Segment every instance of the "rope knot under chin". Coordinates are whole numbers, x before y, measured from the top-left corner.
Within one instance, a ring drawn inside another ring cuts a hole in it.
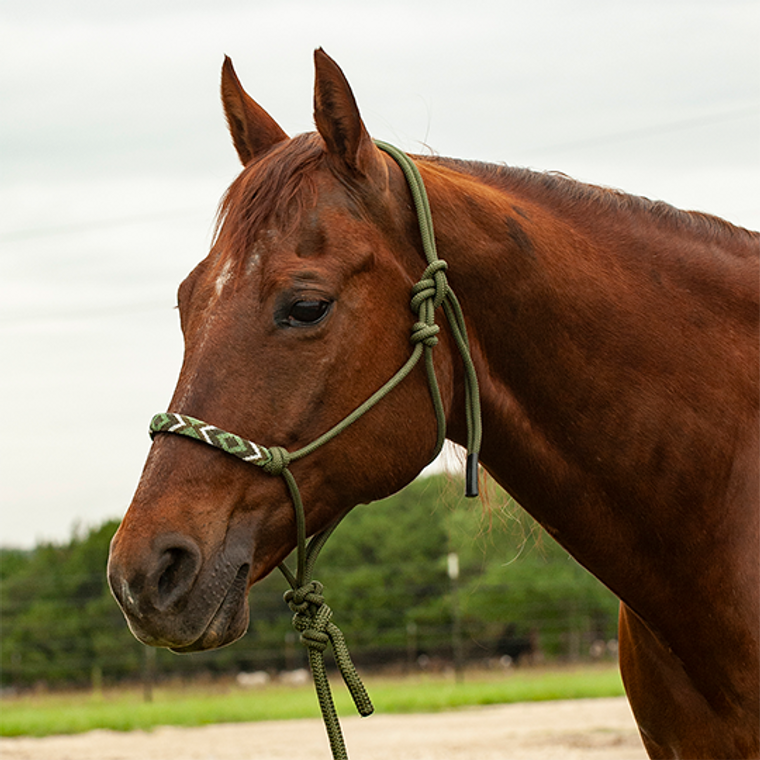
[[[302,586],[285,592],[284,597],[290,608],[294,612],[293,623],[294,628],[300,633],[300,639],[302,644],[312,650],[323,652],[331,642],[331,637],[328,632],[332,611],[324,602],[322,583],[316,581],[312,581]]]
[[[312,611],[316,612],[316,609],[324,605],[323,586],[319,581],[313,580],[304,585],[294,589],[290,589],[285,592],[283,598],[290,608],[295,613],[307,612],[312,604]]]
[[[322,583],[313,580],[284,593],[284,598],[293,612],[293,626],[300,634],[300,642],[307,648],[311,669],[323,714],[334,715],[334,708],[324,662],[324,652],[328,646],[332,646],[336,664],[349,690],[359,713],[364,716],[373,713],[373,706],[352,662],[342,633],[332,621],[332,610],[324,601]],[[338,726],[336,730],[336,736],[341,732]]]

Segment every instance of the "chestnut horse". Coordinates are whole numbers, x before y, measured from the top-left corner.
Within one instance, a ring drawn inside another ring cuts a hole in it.
[[[758,401],[759,236],[717,218],[573,181],[566,176],[418,155],[413,159],[427,187],[440,258],[448,263],[448,280],[461,301],[482,398],[482,460],[486,469],[552,536],[620,598],[620,664],[627,693],[647,751],[655,758],[749,758],[759,754]],[[348,83],[338,66],[320,49],[316,53],[315,132],[290,138],[242,88],[228,59],[222,70],[222,99],[235,148],[245,167],[224,198],[212,251],[180,285],[178,299],[186,352],[170,411],[199,418],[252,441],[293,451],[317,439],[379,389],[410,357],[410,290],[425,268],[420,234],[406,179],[395,160],[375,146],[365,129]],[[187,652],[226,645],[244,634],[248,623],[247,590],[291,553],[296,541],[293,502],[283,479],[184,436],[157,434],[132,503],[111,545],[109,581],[135,635],[145,643]],[[389,395],[334,439],[289,466],[302,494],[308,535],[332,525],[356,504],[383,498],[409,483],[429,461],[439,432],[422,363]],[[465,443],[464,367],[449,325],[442,325],[433,356],[450,440]]]

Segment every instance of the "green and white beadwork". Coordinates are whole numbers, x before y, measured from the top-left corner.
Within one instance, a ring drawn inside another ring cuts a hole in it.
[[[152,438],[157,433],[164,432],[183,435],[213,446],[246,462],[263,467],[272,460],[272,455],[268,449],[253,442],[192,417],[168,412],[155,414],[150,424],[150,433]]]

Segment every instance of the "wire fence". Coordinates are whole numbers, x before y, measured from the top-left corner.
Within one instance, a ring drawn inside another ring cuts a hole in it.
[[[508,667],[530,662],[612,656],[616,633],[618,600],[558,545],[542,539],[531,522],[515,527],[513,518],[498,519],[497,505],[484,517],[494,524],[484,533],[482,507],[468,507],[456,482],[443,475],[416,482],[392,498],[348,514],[322,553],[316,575],[324,585],[325,597],[360,669],[431,670],[465,666]],[[140,680],[148,670],[152,678],[233,675],[240,672],[287,672],[301,669],[307,660],[291,624],[291,613],[282,598],[286,583],[276,572],[256,584],[249,594],[250,622],[248,633],[235,645],[180,658],[163,649],[152,655],[132,635],[108,587],[105,575],[109,543],[119,524],[113,520],[62,545],[42,545],[29,552],[0,549],[0,679],[3,688],[24,688],[41,683],[57,685]]]
[[[230,648],[180,658],[164,650],[154,651],[134,640],[115,602],[110,598],[101,574],[67,579],[98,588],[98,593],[76,598],[5,600],[2,611],[2,688],[113,683],[179,677],[188,678],[262,672],[273,675],[301,670],[307,665],[306,655],[290,625],[291,614],[278,591],[265,589],[251,593],[251,621],[248,633]],[[424,598],[428,604],[410,609],[361,605],[344,615],[336,608],[334,620],[345,633],[355,664],[365,670],[389,670],[405,672],[434,672],[456,667],[473,667],[502,669],[548,661],[597,659],[615,656],[615,614],[572,599],[559,607],[539,601],[521,608],[519,616],[510,617],[507,603],[502,616],[487,620],[468,610],[466,593],[459,615],[453,614],[450,584],[411,586],[405,589],[407,598]],[[483,586],[478,590],[507,599],[516,592],[513,584]]]

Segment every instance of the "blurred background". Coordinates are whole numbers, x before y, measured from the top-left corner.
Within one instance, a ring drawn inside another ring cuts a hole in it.
[[[350,646],[352,658],[362,671],[391,675],[452,675],[461,680],[467,670],[498,675],[517,667],[615,662],[618,600],[537,527],[493,482],[486,486],[488,505],[464,498],[462,480],[443,473],[418,479],[400,493],[381,502],[356,507],[337,529],[320,556],[316,574],[325,587],[325,598]],[[226,649],[180,657],[144,646],[133,638],[106,585],[103,571],[110,538],[119,522],[109,520],[96,529],[80,532],[66,542],[40,544],[32,551],[0,549],[2,592],[0,598],[3,640],[0,675],[5,693],[87,686],[238,678],[242,686],[257,685],[306,671],[306,653],[291,625],[291,612],[281,597],[287,585],[277,571],[251,590],[251,626],[245,637]]]

